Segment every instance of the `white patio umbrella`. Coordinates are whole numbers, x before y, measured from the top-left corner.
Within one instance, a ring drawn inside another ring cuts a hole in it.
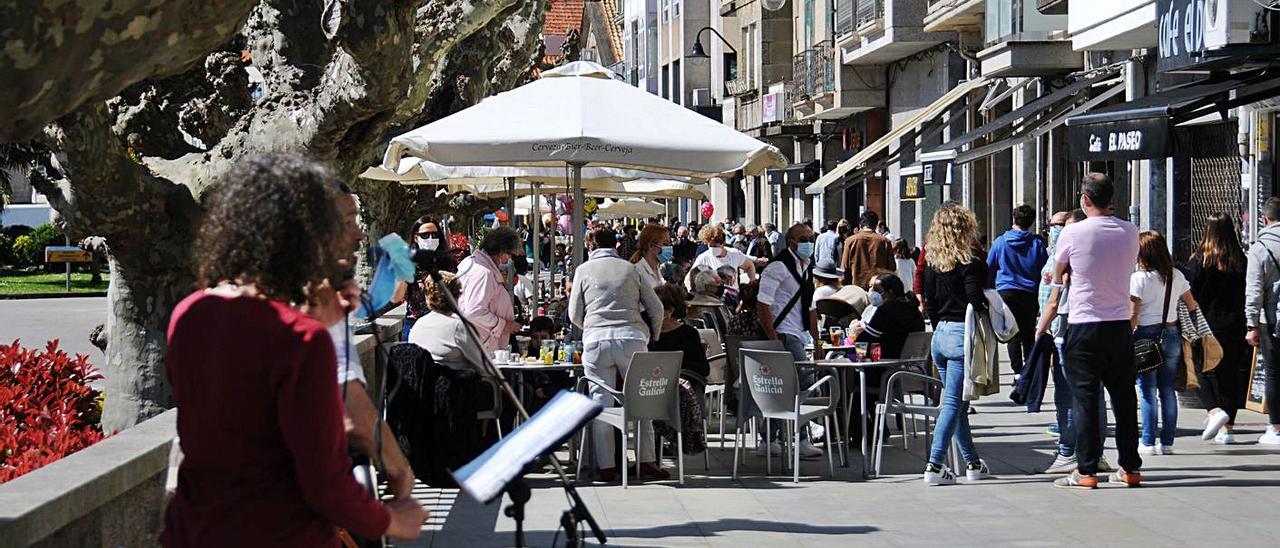
[[[383,168],[398,172],[403,158],[410,156],[445,165],[558,167],[572,165],[576,203],[581,203],[582,169],[586,166],[637,169],[655,173],[706,178],[742,170],[749,175],[761,174],[766,168],[783,167],[786,161],[776,148],[676,104],[615,79],[614,74],[598,64],[579,61],[545,72],[534,82],[488,98],[464,110],[393,138],[383,158]],[[574,258],[582,255],[582,237],[574,231]],[[575,207],[573,226],[582,227],[583,211]]]
[[[607,201],[598,208],[596,215],[602,219],[613,219],[627,217],[655,217],[665,213],[667,209],[664,205],[635,198],[628,198],[624,199]]]
[[[701,199],[706,197],[706,185],[689,183],[671,180],[639,179],[633,181],[584,183],[583,188],[585,196],[612,198],[610,197],[676,198]],[[466,191],[483,198],[494,198],[506,195],[509,190],[504,184],[481,184],[479,185],[463,185],[449,186],[452,191]],[[539,189],[540,194],[555,193],[568,193],[572,190],[559,185],[543,186]],[[516,196],[526,196],[534,194],[535,188],[521,185],[515,189]]]
[[[415,158],[403,158],[394,170],[381,165],[369,167],[359,176],[366,179],[393,181],[408,185],[464,185],[503,184],[506,179],[514,179],[520,183],[568,186],[572,174],[566,166],[552,167],[478,166],[448,166]],[[592,167],[583,169],[583,185],[604,182],[617,182],[640,179],[652,179],[671,180],[670,176],[641,170],[604,167]]]

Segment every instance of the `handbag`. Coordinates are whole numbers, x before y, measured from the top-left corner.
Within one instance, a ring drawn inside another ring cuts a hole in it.
[[[1193,312],[1189,310],[1184,302],[1180,300],[1177,306],[1178,321],[1182,337],[1187,341],[1194,342],[1204,337],[1213,336],[1213,333],[1206,319],[1199,309]]]
[[[1157,340],[1147,339],[1140,339],[1134,342],[1134,354],[1136,374],[1140,375],[1157,369],[1164,361],[1163,353]],[[1160,324],[1162,326],[1166,323],[1168,310],[1170,306],[1172,286],[1172,275],[1166,282],[1166,289]]]

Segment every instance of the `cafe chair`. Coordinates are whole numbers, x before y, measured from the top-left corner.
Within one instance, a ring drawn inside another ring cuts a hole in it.
[[[483,421],[492,420],[495,426],[498,439],[501,440],[504,435],[502,428],[501,419],[503,413],[502,394],[500,386],[497,380],[486,377],[481,377],[480,381],[491,389],[493,405],[491,409],[482,410],[477,413],[477,418]]]
[[[677,448],[676,455],[679,483],[684,485],[683,438],[680,426],[679,393],[678,380],[680,376],[683,352],[679,351],[664,352],[637,352],[632,358],[621,391],[609,387],[593,378],[584,376],[585,382],[602,388],[620,407],[606,407],[591,421],[592,428],[607,426],[622,431],[622,484],[625,489],[628,485],[628,467],[626,463],[626,456],[629,446],[629,433],[636,432],[637,465],[640,445],[645,441],[658,443],[655,452],[659,466],[662,460],[662,444],[656,440],[642,440],[639,434],[639,420],[660,420],[672,425],[677,433]],[[588,436],[582,435],[578,454],[582,455]],[[583,459],[579,458],[577,473],[580,477]]]
[[[824,429],[831,433],[831,418],[836,416],[838,398],[834,390],[826,399],[826,405],[807,405],[803,403],[808,396],[817,395],[822,387],[832,385],[836,378],[832,375],[825,375],[812,385],[800,391],[797,369],[792,355],[787,351],[742,350],[743,380],[765,419],[785,420],[789,425],[788,434],[789,454],[792,460],[793,483],[799,483],[799,458],[800,430],[811,421],[822,417]],[[834,464],[831,440],[833,436],[829,434],[824,442],[830,476],[834,477]],[[766,474],[771,473],[771,456],[766,452]],[[771,429],[766,426],[766,443],[770,443]]]
[[[698,329],[699,336],[705,347],[709,366],[709,371],[705,384],[705,396],[714,401],[715,405],[706,405],[708,414],[714,410],[718,417],[719,423],[718,433],[721,440],[721,450],[724,446],[724,416],[725,404],[724,399],[727,389],[727,356],[721,343],[720,335],[712,329]],[[707,427],[707,418],[704,416],[704,431],[709,431]]]
[[[932,332],[921,331],[908,334],[901,351],[900,358],[908,360],[920,360],[916,363],[904,365],[899,369],[916,372],[929,377],[934,377],[931,362],[931,346]],[[925,387],[913,381],[908,381],[903,385],[902,398],[908,403],[913,403],[917,397],[922,397]],[[905,422],[906,426],[910,428],[912,436],[917,436],[915,415],[910,415],[910,420]],[[904,436],[904,448],[908,448],[908,438]],[[884,394],[886,389],[882,386],[879,394]],[[885,376],[884,383],[888,382],[888,376]],[[926,424],[930,417],[926,416]]]
[[[782,351],[786,349],[780,340],[745,340],[740,336],[726,336],[724,340],[728,369],[728,377],[737,396],[737,413],[736,418],[733,479],[737,480],[738,474],[738,465],[745,460],[745,450],[740,453],[739,449],[746,447],[746,438],[750,436],[750,440],[754,445],[755,437],[754,427],[750,432],[746,428],[749,420],[747,414],[751,406],[750,394],[744,390],[741,380],[741,349],[773,350]],[[754,426],[755,421],[752,417],[749,422]],[[722,449],[724,440],[722,435],[721,444]]]
[[[889,426],[887,416],[896,414],[909,415],[921,415],[925,417],[925,447],[929,447],[932,430],[930,419],[936,420],[941,411],[943,385],[942,381],[934,377],[910,371],[896,371],[887,379],[883,400],[876,404],[876,420],[873,446],[873,467],[875,476],[880,477],[883,447],[886,442],[886,434]],[[924,400],[920,403],[908,403],[908,396],[919,396]],[[903,450],[907,449],[907,431],[903,429]],[[955,448],[953,443],[948,456],[955,462]]]

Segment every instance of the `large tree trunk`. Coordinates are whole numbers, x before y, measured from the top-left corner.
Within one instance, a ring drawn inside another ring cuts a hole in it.
[[[468,106],[485,96],[524,82],[536,60],[546,0],[389,1],[385,0],[260,0],[247,9],[243,2],[210,2],[226,12],[222,20],[209,21],[213,9],[205,5],[190,7],[190,19],[175,27],[166,10],[151,14],[124,50],[101,36],[116,36],[133,18],[110,17],[94,23],[107,28],[68,37],[89,42],[66,45],[86,58],[102,58],[104,75],[93,81],[74,80],[84,89],[58,90],[74,108],[45,104],[29,96],[20,97],[42,107],[29,113],[0,115],[0,141],[28,133],[30,125],[70,113],[46,127],[42,141],[54,151],[59,179],[39,183],[70,236],[98,235],[107,239],[112,277],[108,300],[105,431],[120,430],[160,412],[171,403],[164,367],[165,336],[171,308],[193,288],[192,249],[201,213],[199,196],[241,158],[265,152],[296,151],[328,163],[361,194],[363,220],[372,238],[403,229],[426,205],[414,201],[431,195],[384,182],[354,181],[355,175],[378,160],[389,136]],[[61,78],[64,71],[42,65],[13,73],[23,79],[6,85],[21,91],[41,84],[39,78]],[[211,25],[191,44],[205,53],[192,57],[186,45],[167,55],[156,54],[187,28]],[[241,56],[242,46],[264,77],[260,97],[252,96]],[[240,32],[235,46],[209,37],[230,24]],[[116,13],[139,8],[142,2],[115,2]],[[0,73],[15,60],[11,51],[0,53]],[[54,56],[27,57],[25,62],[49,63]],[[12,32],[20,36],[33,30],[20,26]],[[140,66],[151,71],[134,79]],[[119,93],[105,104],[98,100]]]

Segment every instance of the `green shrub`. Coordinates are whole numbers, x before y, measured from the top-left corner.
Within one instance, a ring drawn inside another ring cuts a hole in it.
[[[11,246],[16,266],[44,265],[44,251],[47,246],[64,244],[64,236],[52,225],[47,223],[37,227],[27,234],[17,237]]]

